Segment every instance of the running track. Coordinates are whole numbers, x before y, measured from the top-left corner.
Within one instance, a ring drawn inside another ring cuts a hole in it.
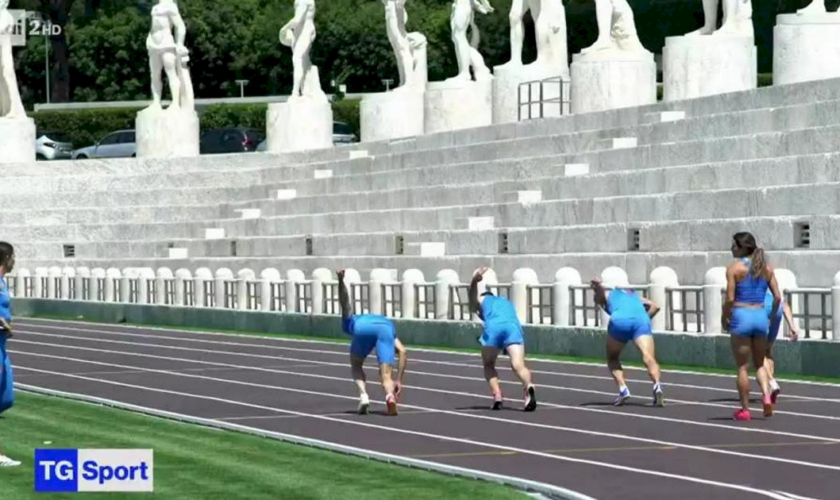
[[[398,417],[386,417],[373,361],[367,363],[373,414],[355,415],[357,399],[347,363],[346,345],[312,341],[211,334],[110,325],[27,319],[16,322],[16,336],[9,343],[17,383],[66,392],[332,442],[365,449],[523,478],[565,487],[599,499],[840,499],[840,385],[786,381],[776,416],[764,421],[757,401],[751,423],[730,420],[736,405],[733,377],[667,371],[663,376],[667,407],[650,407],[649,384],[643,371],[629,370],[630,388],[636,396],[627,407],[615,408],[610,405],[616,389],[604,366],[530,360],[541,406],[533,413],[522,413],[522,390],[508,369],[501,370],[508,408],[498,412],[487,410],[490,400],[477,355],[409,350],[409,365]]]

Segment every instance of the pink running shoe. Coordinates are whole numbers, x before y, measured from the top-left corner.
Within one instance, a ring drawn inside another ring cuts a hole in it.
[[[774,409],[772,400],[770,396],[763,396],[763,409],[765,417],[769,417],[773,416]]]
[[[748,409],[741,408],[734,413],[734,419],[740,421],[747,421],[751,420],[751,415]]]

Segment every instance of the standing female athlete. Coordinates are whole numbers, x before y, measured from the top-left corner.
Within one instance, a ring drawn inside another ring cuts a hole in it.
[[[525,393],[525,402],[524,411],[535,411],[537,404],[534,385],[531,380],[531,374],[525,364],[524,338],[522,328],[513,305],[505,298],[495,296],[487,290],[482,280],[488,268],[483,266],[475,273],[470,285],[469,300],[471,313],[478,314],[484,324],[483,333],[479,340],[482,346],[482,357],[485,377],[491,389],[494,399],[492,410],[501,410],[503,399],[496,367],[497,358],[501,351],[505,350],[510,358],[511,367],[523,385]]]
[[[778,308],[777,313],[772,316],[773,304],[773,294],[769,289],[765,296],[764,308],[770,320],[767,348],[765,356],[765,365],[768,375],[771,394],[771,402],[775,405],[781,389],[774,377],[775,373],[775,364],[773,356],[773,347],[779,331],[783,317],[788,326],[791,340],[796,341],[798,337],[798,333],[792,316],[792,312],[787,302],[782,301],[782,307]]]
[[[757,372],[756,376],[761,386],[764,416],[768,417],[773,415],[773,404],[770,393],[768,372],[764,364],[768,346],[767,338],[770,327],[770,319],[776,315],[781,303],[781,296],[772,266],[766,262],[764,250],[758,246],[753,235],[747,231],[734,234],[731,251],[736,260],[727,267],[726,274],[727,283],[726,298],[723,308],[722,325],[724,329],[730,332],[732,350],[738,370],[736,383],[742,407],[734,413],[735,420],[750,420],[749,403],[750,383],[748,373],[750,355]],[[765,310],[765,298],[768,288],[772,293],[773,301],[770,313]]]
[[[11,318],[11,299],[7,283],[5,278],[6,274],[12,271],[15,263],[15,256],[13,247],[8,243],[0,241],[0,414],[11,407],[14,401],[13,384],[13,374],[10,360],[6,352],[6,340],[12,336]],[[20,462],[7,457],[0,450],[0,467],[6,467],[19,466]]]
[[[630,290],[613,289],[608,296],[600,280],[596,278],[589,283],[595,294],[595,303],[604,309],[610,316],[606,346],[607,364],[619,388],[619,393],[614,402],[614,406],[622,406],[632,395],[627,387],[620,359],[620,355],[626,343],[632,340],[640,352],[653,385],[653,406],[664,406],[664,397],[660,382],[661,372],[655,357],[655,345],[653,340],[651,319],[659,312],[660,306]]]

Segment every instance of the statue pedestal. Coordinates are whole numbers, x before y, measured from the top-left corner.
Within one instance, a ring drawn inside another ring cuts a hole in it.
[[[141,158],[158,158],[191,157],[198,156],[200,152],[199,143],[199,121],[198,114],[192,110],[168,110],[146,108],[137,114],[135,125],[136,129],[136,157]]]
[[[267,111],[266,127],[267,131],[267,152],[272,153],[281,153],[295,151],[322,149],[333,147],[333,113],[329,101],[325,98],[317,98],[301,97],[284,103],[270,104]]]
[[[602,111],[619,108],[656,104],[657,76],[656,64],[652,53],[644,51],[603,50],[574,55],[571,67],[571,77],[572,113],[585,113]]]
[[[5,163],[27,163],[36,161],[35,143],[36,139],[36,129],[34,120],[25,116],[18,118],[0,118],[0,164]]]
[[[481,82],[473,81],[452,81],[429,83],[426,88],[424,117],[426,134],[492,125],[492,82],[488,80]]]
[[[360,107],[360,117],[361,141],[367,142],[393,139],[424,135],[424,86],[404,87],[392,91],[369,95],[363,98]]]
[[[680,100],[753,89],[757,88],[757,51],[752,37],[717,33],[712,35],[696,36],[668,37],[663,52],[664,84],[664,101]]]
[[[555,68],[545,65],[535,64],[520,66],[503,65],[494,67],[493,92],[493,106],[492,110],[493,124],[500,124],[520,121],[520,113],[522,119],[546,117],[555,117],[569,113],[568,103],[560,103],[561,96],[563,101],[569,101],[569,74],[568,69],[560,67]],[[555,79],[542,84],[542,101],[551,100],[553,102],[544,102],[541,111],[540,106],[536,101],[540,100],[540,81],[550,78]],[[520,83],[535,82],[530,85],[523,85],[520,90]],[[562,96],[559,76],[563,79]],[[520,92],[523,104],[520,110]],[[530,101],[535,103],[530,105],[524,104]]]
[[[773,71],[773,85],[779,85],[840,77],[840,13],[812,13],[779,15],[774,30]]]

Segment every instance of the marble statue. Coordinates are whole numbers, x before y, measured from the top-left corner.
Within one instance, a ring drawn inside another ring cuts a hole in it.
[[[553,69],[560,68],[566,70],[568,67],[567,36],[565,10],[562,0],[544,0],[538,5],[535,23],[535,30],[537,53],[536,64],[545,66]]]
[[[824,14],[828,12],[825,4],[825,0],[813,0],[808,6],[797,11],[797,14],[803,15],[806,14]]]
[[[596,0],[596,8],[597,22],[599,34],[597,40],[590,46],[582,50],[581,54],[605,50],[632,51],[646,51],[640,41],[636,30],[633,11],[626,0]]]
[[[282,27],[279,34],[280,42],[284,45],[292,48],[293,52],[292,60],[293,64],[293,87],[290,101],[303,96],[326,98],[321,86],[317,67],[312,65],[309,54],[316,36],[316,31],[314,20],[316,9],[315,0],[295,0],[294,4],[295,10],[295,15],[287,24]]]
[[[482,14],[488,14],[494,11],[488,0],[453,0],[450,24],[459,72],[457,76],[447,80],[450,81],[470,81],[470,69],[471,67],[476,81],[486,81],[491,78],[491,74],[477,48],[480,41],[480,32],[475,23],[474,12],[477,11]],[[467,38],[467,29],[471,30],[471,36],[469,42]]]
[[[152,26],[146,42],[146,47],[149,53],[152,82],[152,92],[153,102],[150,108],[160,110],[163,87],[162,73],[165,71],[172,97],[171,103],[168,110],[194,109],[193,89],[188,67],[189,53],[184,44],[186,32],[186,28],[177,6],[174,0],[160,0],[152,9]],[[171,32],[174,28],[175,35]]]
[[[567,67],[567,55],[565,11],[561,0],[513,0],[509,14],[510,30],[511,60],[501,67],[522,66],[522,50],[524,38],[523,18],[526,12],[530,11],[535,23],[535,33],[537,52],[537,59],[534,64],[555,67]]]
[[[0,0],[0,118],[26,118],[26,113],[22,103],[16,78],[12,49],[12,41],[11,37],[16,21],[8,10],[9,0]]]
[[[723,35],[740,35],[754,38],[754,31],[752,23],[752,0],[703,0],[704,22],[704,26],[697,30],[688,34],[687,36],[710,35],[716,34]],[[717,10],[718,6],[721,1],[723,1],[723,21],[721,27],[716,32],[717,20]]]
[[[398,87],[411,87],[426,84],[426,62],[425,57],[426,37],[419,33],[408,33],[406,29],[407,15],[405,8],[406,0],[382,0],[385,8],[386,28],[389,40],[395,53],[400,81]]]

